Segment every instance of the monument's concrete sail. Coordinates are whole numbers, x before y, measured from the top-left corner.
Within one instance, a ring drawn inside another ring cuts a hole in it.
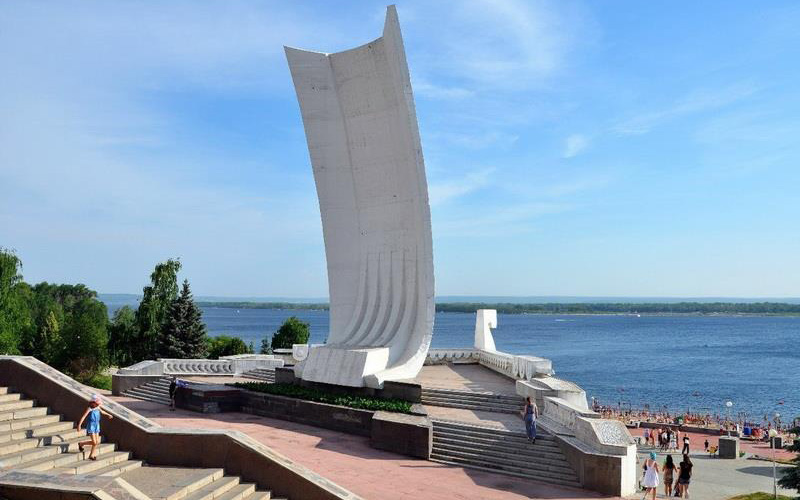
[[[330,331],[327,345],[311,348],[307,359],[296,367],[296,374],[305,380],[351,386],[381,387],[384,381],[414,378],[424,363],[431,339],[434,317],[434,284],[430,214],[426,177],[409,74],[395,6],[388,8],[382,37],[363,46],[332,54],[285,48],[300,106],[320,205],[328,269],[330,302]]]

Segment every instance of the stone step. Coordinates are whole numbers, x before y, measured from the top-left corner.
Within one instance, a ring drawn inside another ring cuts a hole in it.
[[[229,490],[218,497],[214,500],[242,500],[246,498],[255,493],[255,484],[245,483],[247,484],[240,484]]]
[[[169,394],[167,390],[163,390],[147,386],[148,385],[143,385],[131,389],[126,392],[134,392],[138,393],[151,395],[156,397],[169,398]]]
[[[460,439],[463,441],[475,441],[484,443],[511,446],[526,449],[530,447],[530,444],[526,437],[515,435],[505,436],[501,434],[483,433],[454,428],[434,428],[433,433],[433,437],[447,437],[453,439]],[[558,448],[558,443],[550,436],[541,433],[537,433],[536,447],[553,447]]]
[[[499,413],[514,414],[518,414],[522,411],[520,408],[490,403],[475,403],[453,400],[441,400],[422,397],[420,402],[424,405],[437,406],[451,408],[474,410]]]
[[[128,460],[117,462],[103,468],[97,469],[85,475],[92,476],[106,476],[115,477],[121,474],[143,466],[143,462],[139,460]]]
[[[421,400],[424,404],[427,402],[431,402],[431,404],[441,403],[454,404],[464,404],[485,406],[492,407],[498,407],[509,408],[517,411],[521,411],[524,409],[524,405],[514,401],[498,400],[491,399],[471,398],[453,397],[437,395],[431,395],[421,394]]]
[[[553,465],[537,462],[532,462],[528,460],[506,460],[488,456],[476,451],[463,450],[459,451],[447,450],[433,450],[431,454],[441,457],[448,457],[449,460],[460,461],[464,463],[474,463],[478,465],[523,473],[528,472],[543,475],[551,474],[562,479],[569,480],[577,482],[577,476],[571,467],[566,467],[559,465]]]
[[[525,399],[520,396],[508,394],[485,392],[467,391],[439,388],[424,387],[420,390],[422,395],[434,395],[444,397],[449,397],[472,398],[487,400],[499,400],[523,404]]]
[[[0,387],[0,394],[7,394],[11,392],[12,392],[9,387]]]
[[[492,452],[476,448],[473,448],[468,445],[451,445],[435,444],[432,451],[443,455],[456,456],[468,458],[476,457],[491,463],[505,465],[514,466],[538,470],[553,471],[569,474],[574,474],[574,472],[569,464],[564,457],[517,455],[512,453]]]
[[[17,401],[21,399],[21,394],[19,393],[3,393],[1,394],[0,395],[0,403],[10,402],[15,401]]]
[[[0,446],[4,443],[20,439],[51,435],[53,433],[69,431],[74,429],[74,423],[65,421],[56,421],[32,426],[28,428],[22,429],[9,430],[0,432]]]
[[[31,451],[30,455],[26,456],[25,459],[14,466],[15,469],[26,470],[44,471],[55,468],[65,466],[71,463],[87,458],[90,451],[87,446],[84,453],[80,453],[77,449],[77,442],[80,440],[76,440],[72,443],[41,447]],[[108,443],[102,443],[98,446],[97,453],[98,460],[102,455],[115,451],[115,445]],[[41,451],[47,453],[40,453],[37,458],[35,451]]]
[[[23,409],[30,408],[34,406],[34,400],[14,400],[12,401],[0,402],[0,413],[11,412],[19,409]]]
[[[432,422],[434,430],[448,430],[466,432],[477,434],[496,436],[500,438],[517,439],[525,440],[527,437],[523,430],[517,431],[482,425],[476,425],[463,422],[447,420],[433,419]],[[539,425],[537,428],[538,433],[537,442],[539,439],[552,441],[554,438],[551,434],[547,432]],[[520,428],[524,430],[524,423],[521,418],[519,421]]]
[[[542,457],[555,460],[565,461],[564,456],[560,449],[547,446],[540,446],[538,439],[536,444],[525,443],[526,446],[509,446],[503,443],[491,442],[490,443],[449,437],[434,436],[433,441],[433,447],[461,447],[479,450],[485,453],[490,454],[496,453],[509,454],[521,457]]]
[[[48,414],[48,408],[44,407],[26,407],[28,408],[23,408],[0,412],[0,422],[12,420],[17,420],[26,419],[31,417],[42,416]]]
[[[549,474],[543,475],[537,472],[525,471],[520,472],[503,468],[499,468],[489,465],[482,465],[478,462],[466,461],[458,458],[435,454],[431,456],[431,460],[436,462],[459,467],[465,467],[492,473],[498,473],[520,478],[533,480],[545,483],[566,486],[576,488],[580,488],[581,486],[577,478],[564,478]]]
[[[195,491],[187,496],[185,500],[213,500],[238,485],[239,485],[239,478],[236,477],[225,476]]]
[[[137,387],[124,392],[123,395],[134,398],[158,403],[167,405],[171,404],[169,398],[164,396],[160,394],[155,394]]]
[[[35,437],[27,437],[5,442],[0,445],[0,456],[2,456],[19,451],[36,447],[62,443],[68,440],[85,436],[85,433],[73,428],[69,430],[52,432],[48,434],[43,433]]]
[[[98,455],[97,460],[79,460],[76,462],[72,462],[68,465],[55,468],[51,471],[63,474],[87,474],[102,469],[130,460],[130,452],[114,451],[102,455]]]
[[[256,492],[247,497],[246,496],[246,500],[285,500],[287,499],[280,499],[278,498],[272,499],[271,492],[267,491],[266,492],[260,491],[256,491]]]
[[[182,500],[193,493],[217,480],[221,479],[224,475],[223,469],[217,468],[196,468],[153,466],[146,466],[122,474],[118,476],[152,498],[162,500]]]
[[[58,415],[47,414],[47,410],[45,407],[44,412],[37,411],[38,415],[29,416],[11,420],[0,420],[0,432],[8,432],[29,429],[38,425],[59,422],[62,418]]]

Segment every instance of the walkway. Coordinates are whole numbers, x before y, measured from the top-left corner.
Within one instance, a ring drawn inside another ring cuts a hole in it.
[[[477,364],[444,364],[424,366],[415,380],[424,387],[429,387],[478,392],[489,392],[499,394],[516,395],[515,382],[509,378]]]
[[[366,499],[397,500],[412,498],[436,500],[459,499],[511,500],[533,498],[576,500],[602,497],[591,492],[542,484],[527,480],[421,460],[416,460],[370,448],[369,439],[299,424],[241,413],[201,414],[180,410],[172,412],[162,405],[123,397],[113,397],[113,399],[166,427],[225,429],[241,431],[297,462],[317,472]]]

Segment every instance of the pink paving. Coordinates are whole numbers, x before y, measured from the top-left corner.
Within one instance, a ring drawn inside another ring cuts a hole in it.
[[[180,410],[173,412],[163,405],[122,397],[113,397],[114,400],[166,427],[185,428],[229,429],[243,432],[280,453],[367,499],[404,499],[413,498],[437,500],[456,499],[515,499],[532,498],[576,500],[603,497],[588,491],[542,484],[532,481],[405,457],[371,448],[368,439],[300,424],[241,413],[230,413],[206,415]]]
[[[707,438],[710,447],[718,447],[719,435],[709,435],[689,432],[691,453],[701,453],[704,448],[704,442]],[[772,458],[772,451],[769,447],[768,443],[740,440],[740,450],[764,458]],[[775,458],[780,459],[793,459],[797,454],[781,448],[781,450],[775,450]],[[632,429],[628,429],[634,437],[642,437],[644,429]],[[677,453],[671,453],[674,455],[680,455]],[[682,431],[681,435],[685,434]]]

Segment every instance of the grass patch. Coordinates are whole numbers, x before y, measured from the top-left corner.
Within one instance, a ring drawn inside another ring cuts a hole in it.
[[[82,381],[82,383],[91,387],[99,389],[108,390],[112,390],[112,376],[103,374],[97,374],[87,379]]]
[[[757,492],[752,494],[740,495],[727,499],[729,500],[774,500],[773,493]],[[778,500],[794,500],[794,497],[782,496],[784,495],[778,495]]]
[[[283,396],[305,400],[373,411],[385,411],[410,414],[412,403],[404,400],[330,393],[315,389],[289,384],[271,384],[258,382],[234,383],[233,386],[252,391]]]

